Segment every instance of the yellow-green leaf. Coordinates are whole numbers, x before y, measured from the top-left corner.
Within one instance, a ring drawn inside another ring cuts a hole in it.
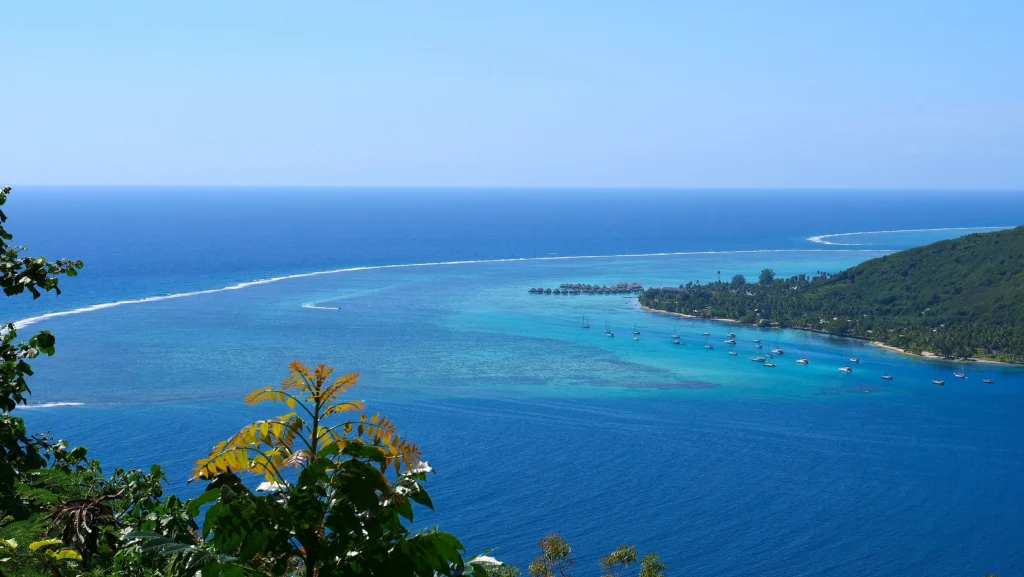
[[[29,545],[30,550],[35,551],[41,548],[45,548],[57,545],[63,545],[63,542],[59,539],[47,539],[43,540],[34,542]]]
[[[46,553],[53,558],[57,560],[69,560],[82,561],[81,555],[76,551],[72,549],[65,549],[58,551],[47,551]]]

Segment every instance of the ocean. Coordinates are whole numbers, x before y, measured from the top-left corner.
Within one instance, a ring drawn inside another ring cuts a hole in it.
[[[171,491],[189,497],[202,489],[186,483],[192,463],[237,428],[266,414],[241,402],[247,391],[281,381],[292,359],[363,374],[353,395],[396,420],[437,471],[428,483],[437,511],[419,511],[416,523],[452,531],[468,547],[525,566],[545,533],[561,532],[574,547],[581,575],[598,575],[597,558],[625,542],[659,554],[677,575],[1024,575],[1021,479],[1024,474],[1024,369],[970,365],[968,380],[951,379],[953,364],[903,356],[859,342],[796,331],[760,330],[712,322],[706,350],[703,323],[643,311],[623,295],[538,296],[526,290],[569,282],[670,286],[774,269],[778,275],[834,271],[898,250],[960,235],[1024,223],[1024,195],[1010,193],[733,190],[565,190],[17,187],[6,207],[11,233],[34,254],[81,259],[87,264],[79,277],[61,280],[64,295],[3,300],[3,319],[30,321],[23,334],[43,327],[56,333],[58,353],[34,363],[32,406],[17,410],[33,427],[86,446],[107,468],[163,464]],[[774,370],[749,362],[755,337],[787,350]],[[741,355],[728,356],[723,340],[733,329]],[[850,355],[862,359],[849,376],[835,370]],[[936,373],[946,376],[943,389],[929,383]]]

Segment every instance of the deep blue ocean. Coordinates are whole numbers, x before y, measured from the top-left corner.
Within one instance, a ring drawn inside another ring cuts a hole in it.
[[[790,577],[800,575],[947,576],[1024,575],[1024,421],[1024,369],[970,365],[967,380],[951,379],[952,364],[898,355],[867,344],[794,331],[763,331],[713,322],[707,351],[700,323],[644,312],[623,296],[534,296],[529,287],[628,281],[659,287],[774,269],[780,275],[834,271],[893,251],[992,227],[1024,224],[1024,194],[951,192],[616,190],[17,188],[6,207],[10,232],[34,254],[82,259],[87,264],[78,278],[62,280],[64,295],[1,300],[4,320],[26,319],[54,312],[81,312],[39,319],[22,332],[46,328],[57,334],[58,355],[35,362],[32,407],[17,410],[34,428],[88,447],[107,467],[164,464],[172,491],[188,496],[202,489],[185,483],[192,465],[216,442],[266,413],[241,402],[247,391],[281,381],[294,358],[363,373],[354,395],[396,420],[437,471],[428,484],[438,511],[418,513],[417,522],[454,532],[472,552],[487,551],[525,567],[545,533],[560,532],[574,545],[581,575],[598,575],[597,559],[622,542],[660,553],[673,575]],[[749,362],[755,337],[787,349],[774,370]],[[722,340],[735,329],[740,356],[729,356]],[[848,355],[861,357],[852,375],[835,370]],[[685,345],[673,346],[669,335],[678,330]],[[936,374],[946,376],[943,389],[929,383]],[[595,328],[579,328],[585,315]],[[887,366],[895,380],[880,379]]]

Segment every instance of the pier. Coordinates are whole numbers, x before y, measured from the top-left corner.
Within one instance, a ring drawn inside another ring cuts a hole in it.
[[[644,288],[640,283],[632,282],[621,282],[614,285],[597,285],[581,283],[563,283],[557,288],[530,288],[528,292],[531,294],[558,295],[580,295],[617,294],[639,294],[643,292]]]

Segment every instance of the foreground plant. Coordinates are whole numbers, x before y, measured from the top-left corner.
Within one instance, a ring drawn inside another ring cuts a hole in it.
[[[413,503],[433,508],[423,484],[431,469],[421,458],[419,447],[400,436],[391,420],[379,415],[338,418],[363,409],[363,402],[341,398],[359,379],[354,373],[331,380],[333,370],[321,364],[312,370],[295,361],[280,387],[258,389],[245,398],[250,405],[273,401],[293,410],[276,418],[254,422],[229,439],[216,445],[208,457],[196,463],[193,479],[212,480],[206,492],[194,502],[195,507],[210,503],[201,532],[216,551],[266,574],[281,575],[298,570],[308,576],[378,575],[383,576],[486,575],[483,564],[462,559],[464,548],[454,536],[434,529],[412,533],[402,521],[413,522]],[[264,476],[263,491],[252,492],[241,480],[241,472]]]

